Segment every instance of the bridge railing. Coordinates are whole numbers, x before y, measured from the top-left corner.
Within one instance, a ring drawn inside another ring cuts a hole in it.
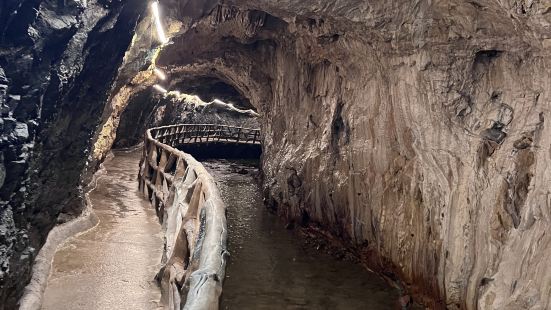
[[[248,128],[215,124],[179,124],[155,128],[151,130],[152,137],[162,143],[173,146],[176,146],[189,143],[201,143],[218,142],[254,144],[260,144],[261,138],[259,129]]]
[[[180,309],[183,303],[185,309],[218,309],[223,280],[225,275],[225,265],[229,254],[226,248],[227,228],[224,203],[213,179],[203,166],[191,156],[173,147],[187,143],[200,143],[214,141],[223,141],[241,143],[260,143],[260,130],[219,125],[174,125],[149,129],[146,133],[139,175],[140,189],[155,208],[162,223],[165,236],[165,246],[162,262],[163,266],[157,277],[160,281],[163,301],[171,309]]]

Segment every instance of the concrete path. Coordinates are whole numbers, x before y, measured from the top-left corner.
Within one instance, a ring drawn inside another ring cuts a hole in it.
[[[130,152],[116,152],[115,157],[104,164],[106,170],[99,180],[97,186],[90,194],[92,206],[100,221],[97,226],[86,232],[70,239],[56,253],[44,297],[42,309],[50,310],[77,309],[162,309],[159,304],[160,292],[154,280],[161,259],[163,243],[157,218],[154,211],[138,191],[137,174],[141,150]]]

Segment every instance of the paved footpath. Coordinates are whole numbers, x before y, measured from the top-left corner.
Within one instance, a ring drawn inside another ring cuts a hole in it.
[[[154,280],[161,259],[163,243],[160,232],[161,228],[153,209],[138,191],[137,173],[141,150],[130,152],[116,152],[115,157],[105,162],[105,172],[99,179],[96,188],[89,194],[93,209],[99,218],[99,224],[90,230],[67,241],[56,253],[44,297],[42,309],[50,310],[77,309],[163,309],[159,306],[160,292]]]

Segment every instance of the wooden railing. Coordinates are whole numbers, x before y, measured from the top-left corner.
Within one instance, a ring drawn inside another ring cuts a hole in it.
[[[174,125],[149,129],[146,133],[139,175],[140,189],[155,208],[162,223],[165,236],[165,246],[162,262],[162,268],[158,275],[161,285],[163,301],[170,309],[181,309],[182,304],[187,309],[218,309],[223,280],[225,275],[225,265],[229,254],[226,248],[227,228],[224,203],[213,179],[201,164],[191,156],[173,147],[188,143],[221,142],[246,143],[260,143],[260,130],[217,125]]]
[[[160,142],[171,146],[175,146],[192,143],[207,143],[214,142],[233,143],[260,144],[260,129],[255,129],[215,124],[178,124],[151,129],[152,137]]]

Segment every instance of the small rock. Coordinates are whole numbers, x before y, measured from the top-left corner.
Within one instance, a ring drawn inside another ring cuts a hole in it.
[[[0,191],[1,199],[8,200],[12,192],[16,189],[22,178],[28,166],[27,161],[12,161],[8,162],[5,162],[5,176],[4,183]]]
[[[3,158],[2,161],[0,163],[0,189],[3,185],[5,180],[6,174],[6,169],[3,162]],[[2,159],[3,157],[4,156],[0,156]]]
[[[32,42],[37,42],[40,38],[40,33],[34,27],[30,26],[29,26],[27,30],[28,37],[32,39],[34,41]]]
[[[481,132],[481,136],[486,139],[493,141],[499,144],[501,144],[507,135],[507,134],[499,129],[493,128],[489,128]]]
[[[8,80],[5,74],[5,71],[0,66],[0,84],[7,84],[8,82]]]
[[[18,140],[25,141],[29,138],[29,133],[28,129],[27,124],[18,122],[15,127],[14,134],[14,135]]]
[[[33,120],[31,120],[27,122],[29,133],[29,135],[34,136],[37,131],[37,130],[39,126],[37,122]]]
[[[15,129],[17,121],[15,119],[10,117],[5,117],[7,118],[3,118],[4,128],[6,133],[9,132],[13,131]]]
[[[19,95],[14,95],[10,94],[7,98],[7,105],[11,111],[14,111],[17,107],[21,101],[21,96]]]
[[[0,270],[4,272],[8,272],[9,270],[9,262],[6,260],[0,263]]]
[[[531,146],[533,141],[530,137],[523,137],[518,140],[514,142],[513,146],[518,149],[525,149]]]
[[[404,295],[399,298],[400,306],[401,304],[402,308],[407,308],[411,305],[412,299],[410,295]]]
[[[7,105],[3,104],[3,99],[0,95],[0,113],[2,117],[9,117],[10,111],[9,107]]]
[[[514,112],[512,108],[504,104],[503,105],[500,110],[498,118],[499,118],[499,122],[505,125],[509,125],[513,119]]]
[[[33,149],[34,148],[34,144],[32,143],[27,143],[22,146],[21,151],[22,153],[26,153]]]
[[[5,102],[6,102],[6,98],[7,88],[9,86],[2,84],[0,84],[0,105],[4,106]]]

